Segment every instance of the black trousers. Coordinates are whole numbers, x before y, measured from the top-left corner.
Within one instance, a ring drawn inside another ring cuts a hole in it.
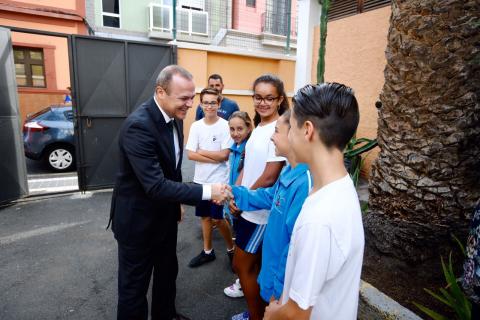
[[[166,233],[159,245],[158,243],[147,246],[130,246],[118,242],[118,261],[119,265],[118,276],[118,299],[117,320],[148,320],[148,310],[147,293],[151,277],[153,272],[151,315],[151,320],[172,320],[176,314],[175,304],[176,288],[175,282],[178,272],[178,263],[176,253],[177,231],[177,223]]]

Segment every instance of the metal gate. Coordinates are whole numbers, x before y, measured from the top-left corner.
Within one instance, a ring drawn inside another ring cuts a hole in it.
[[[156,77],[165,66],[176,63],[176,51],[174,46],[167,45],[79,36],[72,36],[70,46],[72,85],[77,119],[76,124],[77,136],[77,166],[80,190],[90,190],[104,188],[113,186],[118,166],[118,135],[120,127],[124,119],[143,102],[153,95]]]
[[[24,155],[23,141],[21,135],[21,130],[15,73],[10,32],[8,29],[0,28],[0,148],[1,152],[0,161],[0,203],[11,201],[26,196],[28,191],[26,165]]]

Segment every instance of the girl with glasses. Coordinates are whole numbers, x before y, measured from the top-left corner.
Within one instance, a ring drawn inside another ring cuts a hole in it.
[[[284,87],[283,81],[274,75],[267,74],[261,76],[254,81],[253,88],[253,100],[255,112],[254,123],[256,127],[252,132],[245,148],[244,168],[240,175],[241,185],[252,190],[259,188],[269,187],[275,184],[282,168],[285,163],[285,157],[275,156],[275,146],[270,139],[274,133],[277,120],[289,107]],[[236,247],[233,261],[234,269],[239,277],[241,286],[248,305],[248,311],[232,317],[233,320],[242,319],[248,319],[253,320],[262,319],[267,302],[261,299],[259,286],[257,280],[260,269],[262,243],[269,215],[269,210],[260,210],[239,212],[235,205],[231,203],[230,209],[233,214],[237,213],[238,217],[234,225],[236,236]],[[233,289],[241,287],[234,284]]]

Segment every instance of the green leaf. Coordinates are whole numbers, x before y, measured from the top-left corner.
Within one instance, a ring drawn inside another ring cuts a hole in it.
[[[453,267],[452,257],[452,253],[450,252],[449,258],[448,271],[448,277],[447,281],[450,286],[450,290],[455,298],[458,300],[465,296],[462,290],[458,284],[457,279],[454,274]]]
[[[428,289],[424,288],[424,290],[436,299],[449,306],[452,307],[452,305],[450,301],[449,301],[447,297],[444,298],[439,295]],[[447,294],[448,296],[448,293]],[[444,295],[445,297],[445,294]]]
[[[436,320],[448,320],[448,318],[426,307],[417,303],[413,302],[413,304],[423,312],[433,319]]]
[[[458,245],[461,250],[463,255],[466,256],[466,253],[465,248],[461,241],[453,234],[452,235],[453,239],[457,242]]]
[[[344,153],[344,156],[348,158],[352,158],[370,150],[374,148],[379,144],[375,138],[374,140],[372,140],[368,143],[358,148],[350,150],[346,150]]]

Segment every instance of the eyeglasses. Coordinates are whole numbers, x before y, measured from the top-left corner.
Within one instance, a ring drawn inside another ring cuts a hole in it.
[[[275,97],[267,96],[269,97],[263,97],[259,95],[253,95],[252,97],[255,104],[259,104],[263,101],[265,104],[270,105],[276,100],[279,99],[279,96]]]
[[[216,101],[212,101],[210,102],[202,102],[201,104],[206,107],[209,106],[214,107],[218,105],[218,102]]]

